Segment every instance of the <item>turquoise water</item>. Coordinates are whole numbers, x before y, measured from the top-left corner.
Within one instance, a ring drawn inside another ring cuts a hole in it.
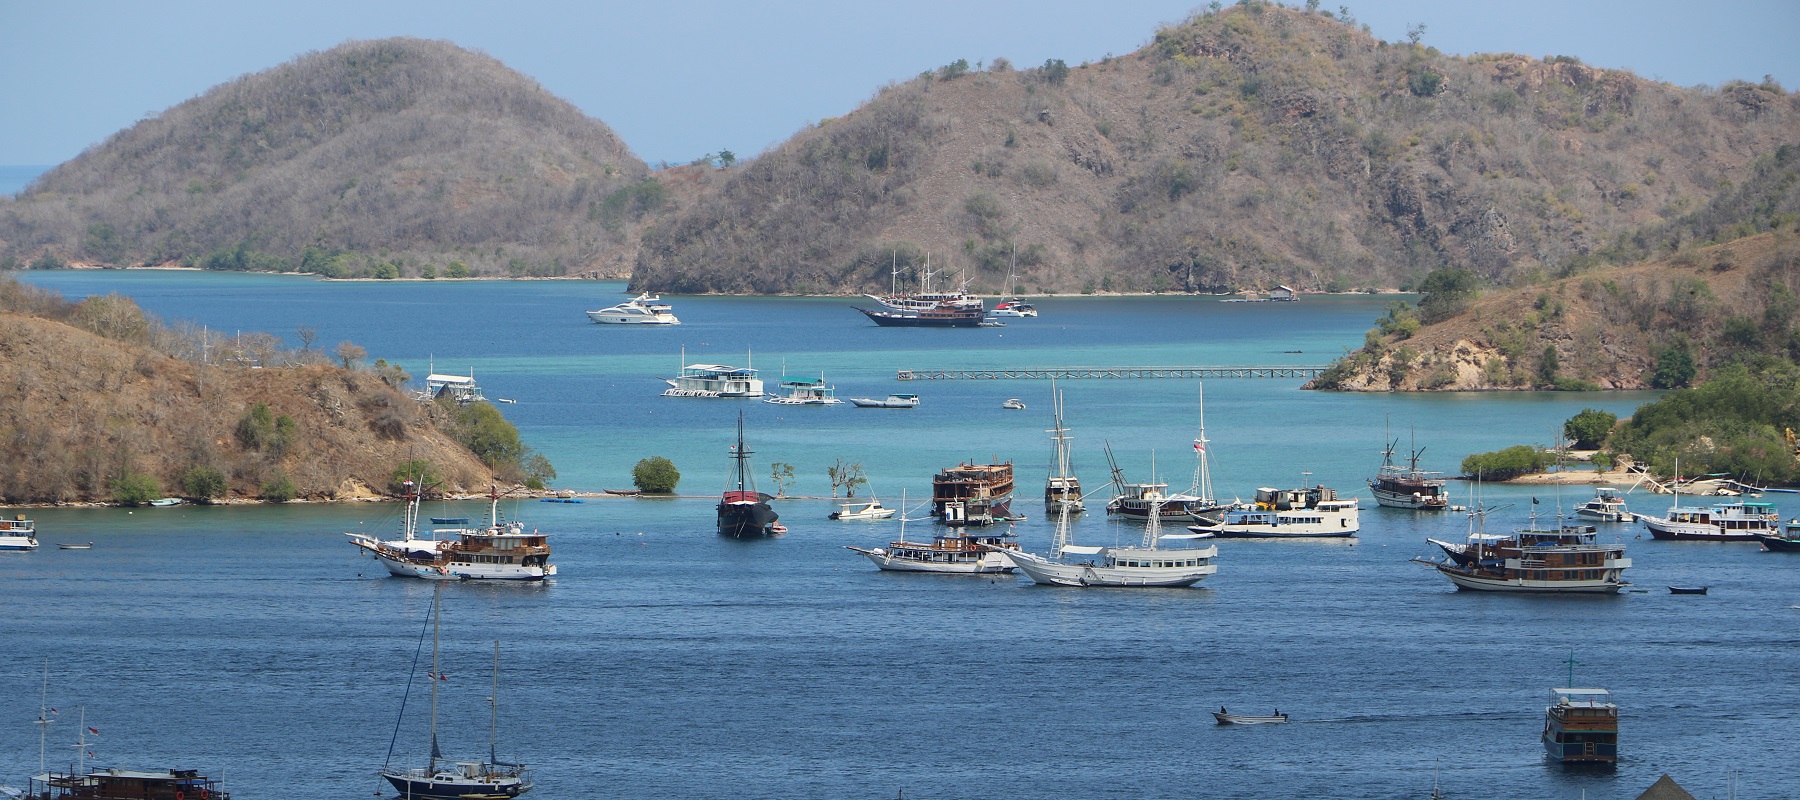
[[[879,545],[898,535],[898,523],[830,523],[828,499],[777,501],[790,535],[765,542],[725,541],[712,532],[712,495],[722,486],[736,413],[744,410],[756,463],[795,463],[802,495],[829,494],[823,468],[837,458],[862,462],[883,501],[921,500],[933,471],[966,458],[1016,460],[1022,495],[1036,494],[1049,456],[1047,382],[896,382],[895,369],[927,367],[1320,363],[1359,341],[1384,298],[1311,296],[1292,306],[1220,304],[1204,298],[1047,298],[1041,318],[975,331],[883,330],[866,323],[847,299],[669,298],[686,324],[666,331],[597,327],[580,313],[624,300],[620,284],[550,282],[346,284],[283,276],[102,272],[25,274],[25,279],[76,295],[118,289],[161,316],[194,320],[223,332],[316,326],[326,347],[351,339],[415,372],[474,370],[489,396],[517,399],[501,407],[574,489],[624,485],[637,458],[665,454],[683,470],[682,499],[505,504],[508,513],[552,534],[561,576],[543,586],[450,585],[445,592],[444,748],[452,754],[485,754],[488,661],[494,639],[505,648],[500,752],[538,768],[537,798],[817,798],[1390,797],[1427,796],[1435,774],[1450,797],[1632,798],[1667,771],[1700,797],[1724,797],[1727,770],[1740,770],[1737,797],[1789,797],[1800,773],[1789,759],[1755,758],[1794,730],[1798,558],[1740,547],[1638,540],[1641,528],[1614,525],[1603,537],[1628,541],[1638,593],[1576,599],[1462,593],[1408,557],[1430,553],[1424,538],[1460,536],[1462,518],[1364,507],[1362,537],[1350,542],[1220,542],[1220,573],[1192,590],[1096,591],[1037,589],[1016,580],[883,574],[841,545]],[[36,764],[35,714],[41,669],[50,664],[52,706],[86,707],[103,764],[221,769],[237,797],[368,797],[387,749],[431,586],[384,576],[342,539],[342,531],[394,529],[392,503],[140,510],[35,510],[45,542],[94,540],[94,550],[0,554],[1,633],[13,657],[0,667],[0,781],[17,785]],[[1468,453],[1551,439],[1563,420],[1587,405],[1628,414],[1644,394],[1340,395],[1298,391],[1298,380],[1209,380],[1205,409],[1219,488],[1233,494],[1308,481],[1364,496],[1385,434],[1426,446],[1425,467],[1450,471]],[[1199,381],[1068,381],[1077,466],[1091,489],[1103,484],[1106,441],[1131,479],[1157,472],[1184,486],[1192,469]],[[824,372],[842,396],[916,392],[925,400],[912,412],[659,398],[684,346],[690,359],[740,363],[747,348],[764,374]],[[1545,689],[1565,682],[1572,652],[1579,684],[1609,687],[1624,707],[1623,759],[1615,771],[1571,770],[1544,763],[1539,742]],[[1586,490],[1490,486],[1494,530],[1522,524],[1534,495],[1544,509],[1585,499]],[[1292,713],[1288,726],[1222,729],[1206,713],[1218,707]],[[423,760],[425,710],[416,697],[400,727],[397,756],[408,766]],[[1075,525],[1082,542],[1136,541],[1141,529],[1092,513]],[[1021,501],[1023,545],[1043,552],[1051,535],[1036,503]],[[70,721],[51,730],[52,764],[67,759]],[[1669,596],[1669,585],[1711,584],[1709,596]],[[1636,510],[1659,511],[1668,499],[1631,494]],[[428,509],[439,516],[481,513],[465,503]]]

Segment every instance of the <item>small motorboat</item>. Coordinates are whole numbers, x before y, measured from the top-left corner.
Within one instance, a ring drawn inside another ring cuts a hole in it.
[[[151,501],[147,504],[153,507],[170,507],[178,505],[183,502],[180,498],[167,497]]]
[[[1223,708],[1218,712],[1211,712],[1218,724],[1223,725],[1235,724],[1242,725],[1269,724],[1278,724],[1288,722],[1288,715],[1280,713],[1277,709],[1274,714],[1265,716],[1253,715],[1239,715],[1229,714]]]
[[[868,502],[857,502],[853,501],[840,504],[839,510],[829,513],[828,519],[847,521],[866,520],[872,521],[892,518],[898,510],[883,506],[878,500],[873,499]]]
[[[773,522],[769,528],[769,536],[776,536],[783,535],[788,532],[788,528],[783,524],[779,522]]]
[[[850,402],[857,408],[900,408],[905,409],[916,408],[919,404],[919,397],[915,394],[890,394],[886,399],[859,398],[850,398]]]
[[[1668,588],[1671,594],[1707,595],[1709,586],[1669,586]]]
[[[1001,408],[1011,410],[1023,410],[1027,408],[1026,404],[1019,399],[1015,398],[1011,398],[1003,402]]]
[[[58,543],[59,549],[70,550],[85,550],[92,549],[94,543],[90,541],[86,543]]]

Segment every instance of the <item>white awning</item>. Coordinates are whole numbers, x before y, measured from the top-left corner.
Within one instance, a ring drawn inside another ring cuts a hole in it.
[[[1103,548],[1096,546],[1067,545],[1063,549],[1063,553],[1071,553],[1081,555],[1092,555],[1100,553]]]

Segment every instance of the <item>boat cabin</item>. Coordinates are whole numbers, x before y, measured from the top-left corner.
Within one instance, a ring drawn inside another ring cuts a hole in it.
[[[116,769],[96,769],[84,774],[51,772],[32,777],[25,796],[37,800],[208,800],[229,800],[229,794],[221,790],[217,781],[201,775],[195,770],[175,770],[147,771]]]
[[[1619,710],[1606,689],[1580,688],[1552,688],[1550,692],[1550,702],[1546,709],[1546,722],[1542,738],[1547,754],[1565,763],[1588,762],[1616,762],[1618,753],[1618,726]]]
[[[662,395],[676,397],[761,397],[763,393],[763,381],[757,378],[757,370],[750,368],[740,368],[724,365],[692,364],[684,367],[676,378],[667,380],[671,387]]]
[[[486,400],[472,376],[462,376],[433,373],[426,377],[426,398],[432,400],[447,398],[461,405],[465,405]]]

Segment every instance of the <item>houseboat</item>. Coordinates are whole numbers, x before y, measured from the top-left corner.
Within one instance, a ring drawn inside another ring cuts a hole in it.
[[[683,367],[677,377],[663,380],[671,387],[661,393],[665,397],[704,398],[755,398],[764,396],[764,383],[757,376],[757,370],[749,367],[740,368],[726,365],[704,364],[690,364]]]
[[[1741,501],[1717,504],[1709,507],[1683,507],[1678,501],[1665,515],[1659,517],[1643,514],[1638,515],[1655,539],[1690,541],[1735,542],[1756,542],[1759,535],[1779,533],[1779,515],[1773,504],[1763,501]]]
[[[822,374],[817,378],[783,376],[778,383],[779,394],[764,399],[764,403],[795,406],[825,406],[842,404],[844,401],[835,397],[834,387],[826,384]]]
[[[1013,463],[979,465],[972,462],[966,462],[936,474],[933,479],[933,517],[949,526],[989,525],[999,520],[1011,518],[1010,502],[1014,487]]]
[[[1545,750],[1550,757],[1563,763],[1616,763],[1618,755],[1618,730],[1619,710],[1607,690],[1588,688],[1552,688],[1545,716],[1545,725],[1541,737]]]

